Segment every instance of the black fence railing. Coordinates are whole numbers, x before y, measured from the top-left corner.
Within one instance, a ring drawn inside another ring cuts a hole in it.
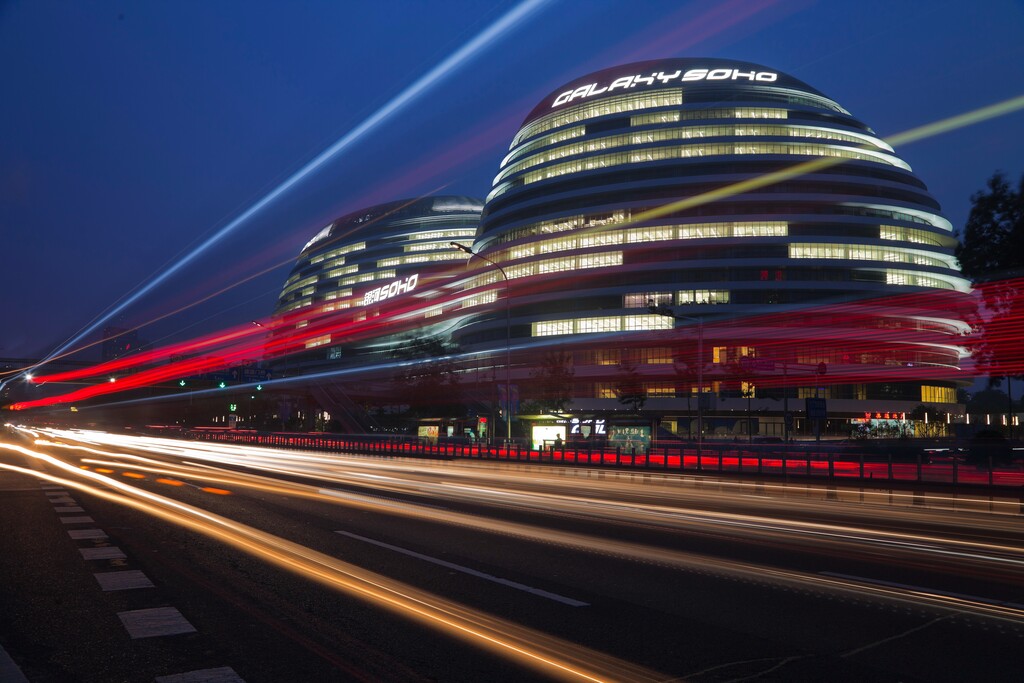
[[[908,448],[904,446],[860,448],[837,448],[828,444],[759,444],[707,442],[702,445],[699,458],[696,444],[689,442],[643,447],[629,447],[573,443],[532,448],[516,443],[485,443],[439,439],[435,440],[399,435],[350,435],[319,433],[285,433],[222,429],[197,429],[186,432],[190,439],[297,449],[396,457],[418,457],[438,459],[470,459],[628,468],[660,471],[756,474],[881,482],[921,482],[943,484],[1024,488],[1024,461],[1017,457],[1024,454],[1007,448],[995,454],[969,454],[943,448]]]

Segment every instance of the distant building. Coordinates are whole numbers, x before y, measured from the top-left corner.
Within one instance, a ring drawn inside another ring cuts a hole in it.
[[[149,343],[144,340],[140,339],[136,330],[132,330],[116,327],[105,327],[102,332],[101,361],[106,362],[121,358],[131,353],[137,352]]]

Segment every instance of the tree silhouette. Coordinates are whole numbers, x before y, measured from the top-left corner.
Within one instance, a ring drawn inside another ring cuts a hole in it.
[[[1002,173],[997,172],[987,181],[987,190],[972,195],[972,208],[956,252],[963,273],[973,281],[981,295],[982,306],[973,316],[972,323],[977,337],[972,349],[977,363],[998,384],[998,377],[1024,377],[1024,358],[1021,341],[1024,318],[1024,176],[1014,191]]]

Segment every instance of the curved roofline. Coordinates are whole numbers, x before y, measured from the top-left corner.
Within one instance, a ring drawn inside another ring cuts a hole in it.
[[[614,93],[616,88],[621,88],[622,92],[635,91],[638,85],[647,88],[658,89],[682,86],[688,88],[719,87],[725,83],[766,85],[797,90],[829,99],[826,95],[796,78],[777,70],[754,63],[729,59],[696,57],[692,58],[669,58],[637,62],[611,67],[585,75],[568,82],[554,90],[537,105],[524,120],[522,126],[541,116],[579,102],[584,98],[606,92]],[[634,77],[628,84],[623,79]],[[589,92],[583,90],[593,84]],[[723,74],[727,68],[730,74]]]
[[[334,236],[336,229],[352,228],[365,224],[376,224],[380,221],[438,214],[457,213],[469,214],[482,212],[484,204],[482,199],[461,195],[430,195],[375,204],[353,211],[334,219],[311,239],[300,252],[300,256],[323,239]]]

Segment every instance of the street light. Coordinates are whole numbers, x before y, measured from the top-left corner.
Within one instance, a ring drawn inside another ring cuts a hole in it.
[[[505,307],[506,317],[506,365],[505,369],[506,389],[505,394],[507,403],[506,426],[506,442],[511,443],[511,424],[513,413],[512,390],[510,379],[510,285],[507,274],[501,266],[489,258],[475,252],[468,246],[454,242],[450,242],[450,246],[470,255],[470,259],[475,256],[485,261],[498,269],[504,280],[506,291],[506,303]]]
[[[679,320],[688,320],[698,323],[698,348],[697,352],[698,386],[698,433],[697,456],[697,468],[700,469],[700,460],[702,453],[703,423],[703,401],[704,397],[703,386],[703,367],[704,363],[703,350],[703,317],[694,317],[677,314],[667,304],[658,304],[652,299],[647,301],[649,312]]]

